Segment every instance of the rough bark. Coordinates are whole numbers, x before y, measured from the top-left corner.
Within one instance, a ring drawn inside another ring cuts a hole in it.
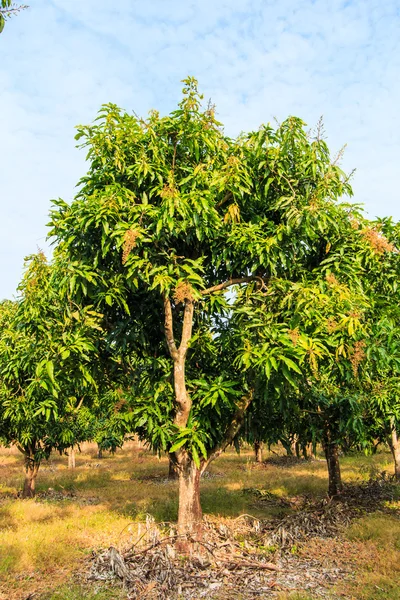
[[[22,498],[26,499],[29,498],[33,498],[35,495],[35,486],[36,478],[39,468],[40,462],[36,460],[33,453],[31,454],[25,454],[25,477],[23,490],[22,494]]]
[[[68,451],[68,467],[69,469],[73,469],[76,467],[75,450],[73,447],[70,447]]]
[[[193,461],[187,459],[181,466],[179,473],[179,498],[178,521],[178,533],[182,535],[185,534],[197,533],[201,530],[202,512],[200,501],[200,482],[201,470],[197,468]]]
[[[257,463],[261,463],[263,462],[262,449],[262,442],[258,441],[257,440],[254,444],[255,460]]]
[[[327,462],[329,479],[328,492],[329,497],[333,498],[341,494],[343,490],[338,452],[338,445],[329,439],[325,441],[324,447],[325,455]]]
[[[185,365],[188,348],[192,333],[194,306],[193,300],[187,299],[185,301],[181,341],[178,349],[175,341],[173,325],[173,316],[170,298],[164,296],[164,314],[165,318],[164,325],[166,341],[170,355],[173,361],[174,385],[175,400],[177,408],[174,420],[174,424],[178,427],[186,427],[192,403],[186,387],[185,372]],[[174,461],[179,475],[179,498],[178,521],[178,530],[181,534],[193,532],[198,527],[202,517],[199,492],[200,478],[200,471],[190,459],[185,450],[181,450],[175,453]]]
[[[396,480],[400,480],[400,439],[397,432],[394,421],[393,419],[391,422],[391,428],[389,441],[389,445],[393,456],[394,462],[394,472]]]

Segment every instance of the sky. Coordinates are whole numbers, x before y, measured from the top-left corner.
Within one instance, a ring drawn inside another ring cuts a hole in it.
[[[42,248],[50,255],[46,226],[52,198],[74,199],[76,184],[87,168],[84,151],[76,149],[74,126],[92,122],[102,103],[113,102],[144,117],[152,107],[165,114],[174,109],[181,98],[182,78],[193,74],[206,98],[216,104],[218,119],[224,123],[227,135],[234,136],[243,131],[257,129],[261,123],[281,121],[291,114],[300,117],[312,128],[323,115],[327,142],[333,154],[347,144],[342,166],[346,171],[357,169],[353,179],[354,201],[364,204],[369,217],[393,215],[399,221],[400,211],[398,176],[400,160],[400,0],[170,0],[26,0],[30,7],[6,23],[0,41],[0,299],[13,297],[22,273],[24,257]]]

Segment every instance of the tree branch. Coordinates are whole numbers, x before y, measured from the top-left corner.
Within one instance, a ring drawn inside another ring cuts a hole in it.
[[[252,282],[252,281],[259,280],[264,288],[265,282],[263,278],[259,276],[248,276],[250,277],[238,278],[233,278],[222,283],[206,289],[201,291],[201,294],[204,295],[211,294],[211,293],[225,289],[233,285]]]
[[[173,317],[171,303],[169,297],[165,295],[164,298],[164,304],[165,320],[164,325],[167,344],[171,357],[175,360],[178,356],[178,350],[175,342],[173,330]]]
[[[254,391],[252,388],[244,398],[243,396],[238,404],[236,412],[229,426],[221,443],[212,450],[209,457],[202,466],[202,472],[206,469],[208,465],[222,453],[233,440],[239,431],[243,423],[246,411],[253,399]]]
[[[185,302],[183,324],[181,342],[178,350],[180,357],[185,357],[188,349],[188,345],[192,335],[194,304],[193,300],[186,299]]]
[[[174,177],[175,166],[176,160],[177,147],[178,139],[177,141],[177,136],[173,136],[174,142],[174,147],[172,165],[172,173]]]
[[[78,404],[75,408],[75,411],[78,412],[82,405],[83,404],[84,396],[82,396]]]
[[[233,198],[233,195],[231,191],[229,190],[228,190],[223,198],[216,206],[216,208],[219,208],[226,202],[231,198]]]
[[[27,5],[19,5],[21,6],[7,8],[3,7],[0,7],[0,14],[8,18],[15,14],[19,13],[22,10],[29,8]]]

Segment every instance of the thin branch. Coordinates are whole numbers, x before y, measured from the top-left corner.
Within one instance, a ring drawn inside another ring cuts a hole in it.
[[[18,442],[18,441],[14,440],[12,442],[20,452],[24,455],[26,455],[26,453],[23,446]]]
[[[253,399],[254,395],[254,390],[250,390],[248,394],[241,399],[237,406],[236,412],[224,436],[223,441],[212,450],[209,457],[202,467],[202,473],[211,462],[223,453],[227,446],[231,444],[243,424],[246,411]]]
[[[280,176],[286,181],[290,188],[292,192],[293,196],[293,199],[296,195],[296,192],[293,187],[290,181],[286,176],[281,173]]]
[[[0,8],[0,14],[8,18],[14,15],[19,13],[21,11],[30,7],[26,5],[19,5],[21,6],[7,8],[1,7]]]
[[[172,164],[172,173],[174,177],[174,175],[176,161],[177,145],[178,141],[176,136],[174,136],[174,148]]]
[[[175,360],[178,356],[178,350],[175,342],[173,330],[173,317],[171,303],[169,297],[165,294],[164,299],[165,324],[165,334],[168,347],[171,357]]]
[[[79,411],[80,407],[81,408],[84,398],[84,396],[82,396],[78,404],[75,409],[76,412]]]
[[[225,289],[233,285],[236,285],[244,283],[248,283],[256,280],[260,281],[262,287],[265,287],[265,282],[263,278],[259,276],[248,276],[250,277],[238,278],[233,278],[215,286],[206,289],[201,291],[202,295],[206,295],[218,291]]]
[[[231,191],[229,190],[228,190],[225,195],[221,201],[217,203],[216,208],[219,208],[226,202],[231,198],[233,198],[233,195]]]

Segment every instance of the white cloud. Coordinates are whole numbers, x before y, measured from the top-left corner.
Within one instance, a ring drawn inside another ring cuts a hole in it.
[[[290,114],[298,115],[312,126],[323,113],[329,142],[333,151],[348,143],[344,166],[348,169],[358,167],[354,181],[355,201],[364,203],[371,214],[400,216],[396,181],[400,152],[397,112],[400,98],[400,19],[397,0],[381,3],[376,0],[333,1],[313,0],[283,0],[279,2],[260,0],[134,0],[119,0],[113,3],[102,0],[32,0],[30,9],[9,22],[0,37],[0,196],[1,202],[0,243],[1,297],[12,295],[20,276],[23,256],[45,245],[47,215],[52,197],[73,198],[75,184],[85,169],[83,154],[74,148],[74,125],[91,121],[102,103],[111,101],[142,114],[154,107],[166,113],[173,109],[180,97],[181,79],[190,73],[197,77],[206,98],[211,97],[229,134],[253,128],[276,117],[281,120]]]

